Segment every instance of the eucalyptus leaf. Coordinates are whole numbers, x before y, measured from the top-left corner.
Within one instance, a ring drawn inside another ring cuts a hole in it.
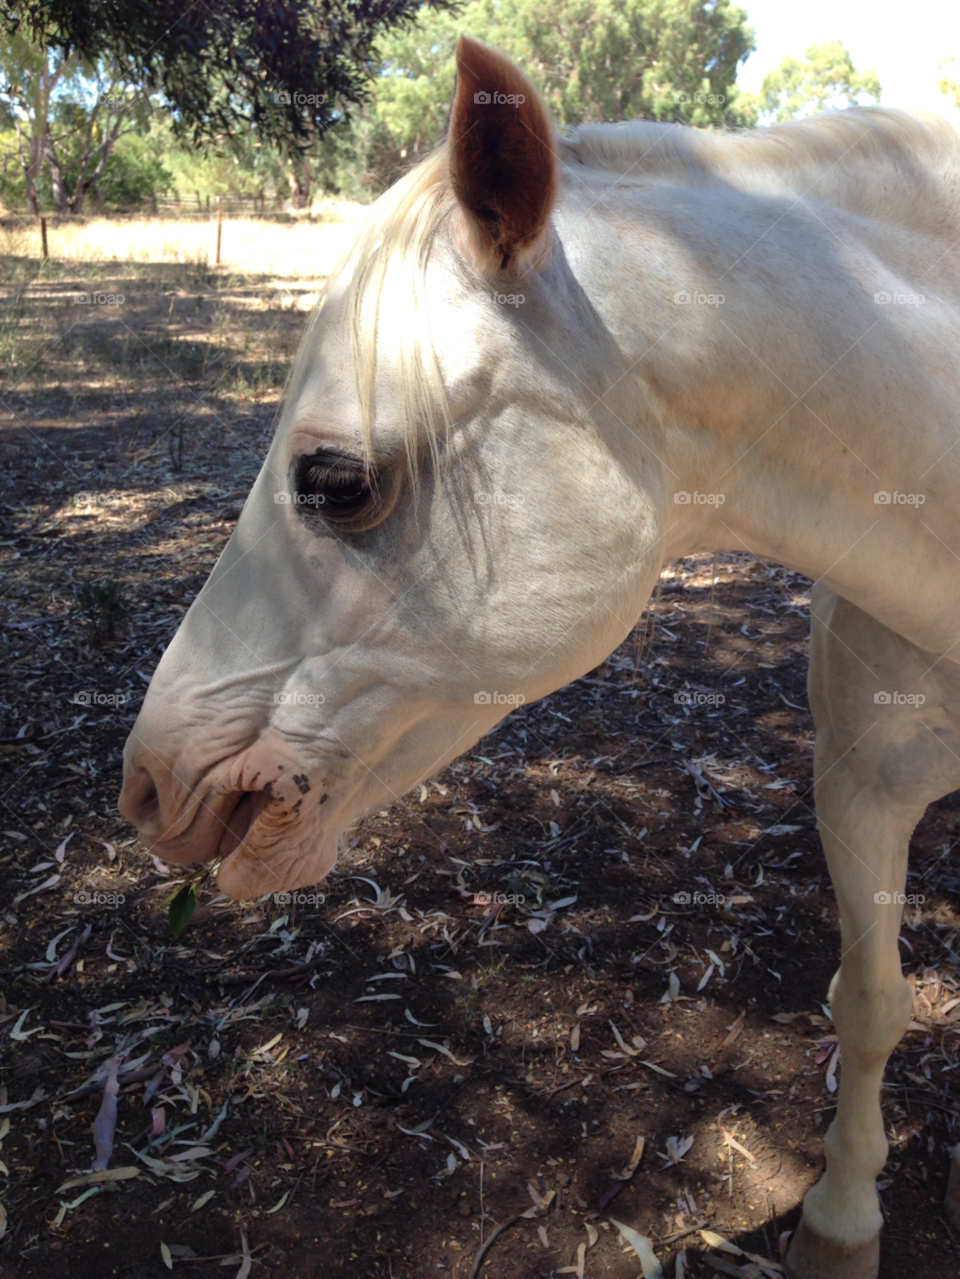
[[[183,933],[191,922],[198,900],[195,884],[191,883],[182,886],[169,902],[168,913],[168,920],[171,931],[176,935]]]

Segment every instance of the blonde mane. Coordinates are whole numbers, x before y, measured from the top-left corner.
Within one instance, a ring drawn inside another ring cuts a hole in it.
[[[350,286],[351,337],[357,391],[362,415],[364,446],[369,461],[372,457],[372,422],[374,414],[379,308],[388,269],[402,271],[409,280],[411,321],[397,357],[403,394],[401,431],[414,479],[418,473],[414,461],[424,436],[435,457],[439,440],[450,422],[448,403],[436,353],[425,327],[425,271],[440,228],[451,212],[455,203],[447,166],[447,150],[444,142],[379,198],[347,258],[353,269]]]
[[[944,117],[879,108],[855,108],[760,129],[717,132],[646,121],[585,125],[558,140],[562,189],[611,187],[610,173],[617,174],[616,187],[633,187],[657,181],[722,183],[748,191],[788,192],[891,222],[908,222],[914,230],[943,228],[943,218],[960,210],[960,131]],[[401,429],[411,467],[424,439],[435,459],[451,417],[439,365],[426,327],[425,272],[436,239],[455,206],[445,141],[378,199],[343,264],[351,266],[350,308],[355,377],[362,414],[365,452],[372,458],[379,305],[388,269],[403,271],[409,281],[411,320],[396,356],[404,389]]]

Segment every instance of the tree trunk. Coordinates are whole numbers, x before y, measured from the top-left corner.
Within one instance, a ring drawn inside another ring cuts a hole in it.
[[[291,161],[287,171],[287,178],[291,193],[291,200],[295,208],[301,209],[309,206],[310,202],[311,183],[310,162],[308,154]]]
[[[54,206],[58,214],[65,215],[70,212],[70,201],[63,180],[62,170],[48,128],[44,138],[44,154],[50,174]]]
[[[73,193],[66,195],[55,143],[48,133],[47,142],[47,157],[54,188],[55,201],[59,211],[62,203],[67,211],[77,215],[82,213],[86,195],[99,181],[103,174],[113,147],[123,132],[123,122],[128,110],[128,106],[119,106],[112,124],[107,130],[105,121],[103,140],[96,145],[94,141],[94,125],[99,107],[95,109],[88,122],[83,154],[64,167],[75,169]]]

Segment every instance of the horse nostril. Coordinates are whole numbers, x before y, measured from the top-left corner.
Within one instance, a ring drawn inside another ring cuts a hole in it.
[[[142,768],[132,777],[128,779],[124,787],[119,807],[122,814],[140,828],[146,826],[158,813],[160,806],[160,800],[157,786],[148,770]]]

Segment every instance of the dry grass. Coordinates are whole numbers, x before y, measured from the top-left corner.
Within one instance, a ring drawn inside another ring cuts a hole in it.
[[[296,279],[327,276],[355,235],[366,206],[333,200],[326,205],[316,206],[311,217],[299,221],[225,217],[222,232],[221,262],[226,267]],[[48,248],[52,261],[86,266],[110,262],[175,264],[205,266],[215,261],[216,218],[103,217],[73,221],[51,219],[48,223]],[[19,258],[39,258],[41,254],[40,224],[33,219],[9,220],[0,226],[0,255]]]

